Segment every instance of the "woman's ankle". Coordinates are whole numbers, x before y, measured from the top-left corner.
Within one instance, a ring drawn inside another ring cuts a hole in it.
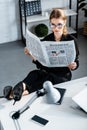
[[[23,95],[28,95],[29,93],[27,89],[26,85],[23,81]]]
[[[23,91],[27,90],[26,89],[26,85],[23,81],[22,85],[23,83]]]

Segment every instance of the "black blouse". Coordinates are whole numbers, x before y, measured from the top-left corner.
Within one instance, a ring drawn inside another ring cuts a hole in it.
[[[43,65],[37,60],[32,62],[37,65],[36,66],[36,67],[41,70],[43,70],[49,72],[54,72],[52,73],[59,72],[61,74],[65,74],[71,71],[69,69],[68,67],[47,67]],[[75,37],[69,34],[67,35],[62,35],[60,42],[61,41],[67,41],[74,40],[76,51],[76,55],[75,62],[77,63],[77,67],[75,68],[76,70],[79,66],[79,52],[77,44],[77,41]],[[43,39],[40,41],[55,41],[54,34],[52,33],[48,35]]]

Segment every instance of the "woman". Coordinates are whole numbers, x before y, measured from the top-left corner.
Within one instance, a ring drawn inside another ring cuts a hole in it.
[[[8,94],[7,98],[9,98],[10,91],[11,92],[14,92],[10,96],[11,97],[13,98],[14,95],[18,95],[19,91],[21,91],[19,95],[20,95],[18,99],[19,101],[21,97],[21,96],[26,94],[31,93],[37,90],[42,88],[43,87],[43,83],[47,80],[51,81],[54,84],[62,83],[63,82],[70,81],[72,77],[72,75],[71,71],[77,69],[79,65],[79,51],[77,46],[76,39],[72,36],[69,33],[68,35],[66,24],[67,19],[64,13],[61,9],[55,9],[51,12],[50,17],[50,26],[52,30],[52,33],[45,37],[42,41],[67,41],[74,40],[76,51],[76,56],[75,61],[68,65],[69,66],[63,67],[49,67],[43,66],[36,58],[31,55],[27,49],[26,47],[24,51],[24,53],[29,55],[32,59],[33,63],[36,64],[37,69],[30,72],[25,79],[17,84],[13,89],[13,91],[11,87],[9,94]],[[19,89],[19,90],[16,89],[20,88]],[[14,91],[17,90],[16,92]]]

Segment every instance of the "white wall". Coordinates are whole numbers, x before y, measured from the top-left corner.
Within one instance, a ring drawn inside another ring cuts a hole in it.
[[[20,26],[19,13],[18,4],[18,0],[0,0],[0,44],[3,43],[13,41],[20,39]]]
[[[19,5],[18,1],[20,0],[0,0],[0,44],[3,43],[4,43],[17,40],[21,39],[20,26],[19,10]],[[49,9],[55,7],[65,7],[63,6],[67,7],[69,3],[69,0],[41,0],[42,4],[42,10]],[[82,10],[80,14],[79,12],[79,27],[80,29],[83,25],[84,18]],[[76,8],[76,1],[78,0],[72,0],[74,11]],[[76,18],[74,18],[73,17],[72,22],[76,20],[73,20]]]

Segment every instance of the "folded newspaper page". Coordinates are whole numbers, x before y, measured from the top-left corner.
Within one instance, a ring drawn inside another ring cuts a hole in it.
[[[40,40],[37,36],[32,33],[27,29],[26,36],[26,46],[31,54],[43,65],[49,67],[62,67],[66,66],[71,63],[75,60],[76,53],[75,49],[74,40],[68,41],[62,41],[58,42],[54,41],[40,41]]]

